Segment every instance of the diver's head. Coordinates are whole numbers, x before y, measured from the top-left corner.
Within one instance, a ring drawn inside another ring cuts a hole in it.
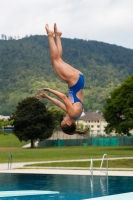
[[[66,115],[63,119],[61,123],[61,127],[63,132],[70,135],[73,135],[76,129],[76,125],[75,120],[68,115]]]

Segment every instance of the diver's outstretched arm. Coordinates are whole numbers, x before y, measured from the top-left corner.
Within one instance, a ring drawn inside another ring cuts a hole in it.
[[[56,90],[53,90],[49,88],[43,88],[39,89],[41,91],[46,90],[44,91],[49,91],[51,93],[55,95],[63,101],[64,102],[63,106],[64,105],[66,109],[66,113],[67,112],[69,116],[74,117],[78,115],[79,114],[77,109],[74,109],[73,105],[72,104],[66,95]]]
[[[40,100],[44,98],[46,98],[62,109],[63,111],[67,112],[66,106],[60,101],[56,99],[51,97],[45,93],[43,91],[41,94],[36,96],[36,98]]]

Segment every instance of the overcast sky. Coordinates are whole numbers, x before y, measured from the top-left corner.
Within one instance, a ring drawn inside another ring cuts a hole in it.
[[[105,42],[110,44],[114,44],[128,48],[133,49],[133,0],[0,0],[0,39],[2,34],[4,34],[7,36],[17,37],[21,38],[27,35],[46,35],[45,29],[45,25],[47,22],[52,30],[53,26],[53,23],[56,22],[59,28],[63,33],[62,37],[68,38],[72,38],[92,40],[100,41]]]

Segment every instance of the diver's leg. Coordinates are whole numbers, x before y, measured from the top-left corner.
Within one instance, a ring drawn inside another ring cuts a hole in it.
[[[61,42],[56,37],[57,41],[56,40],[57,44],[57,47],[55,42],[53,36],[54,32],[50,30],[48,25],[45,26],[48,35],[48,39],[50,48],[50,53],[52,64],[56,72],[61,79],[67,82],[68,85],[70,86],[74,85],[77,81],[79,77],[79,75],[81,72],[68,64],[63,61],[60,56],[62,51],[62,50],[59,50],[58,52],[58,46],[61,49],[62,49],[62,48],[59,43]]]
[[[48,37],[48,38],[49,43],[50,51],[51,60],[56,59],[58,59],[60,57],[59,54],[58,49],[54,40],[54,36],[53,38],[54,33],[51,29],[50,31],[48,24],[47,23],[45,27]]]
[[[58,51],[60,58],[62,58],[62,46],[60,36],[61,38],[62,32],[60,32],[57,28],[56,22],[54,25],[55,41]]]

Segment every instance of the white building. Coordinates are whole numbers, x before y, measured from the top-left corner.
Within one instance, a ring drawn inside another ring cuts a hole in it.
[[[78,123],[80,123],[84,125],[84,127],[90,127],[90,136],[93,137],[100,136],[100,135],[102,136],[106,134],[104,131],[105,126],[106,128],[107,123],[104,118],[102,114],[97,112],[86,112],[84,115],[79,118]]]
[[[0,115],[0,120],[2,120],[3,119],[7,121],[10,117],[11,116],[6,116]]]

